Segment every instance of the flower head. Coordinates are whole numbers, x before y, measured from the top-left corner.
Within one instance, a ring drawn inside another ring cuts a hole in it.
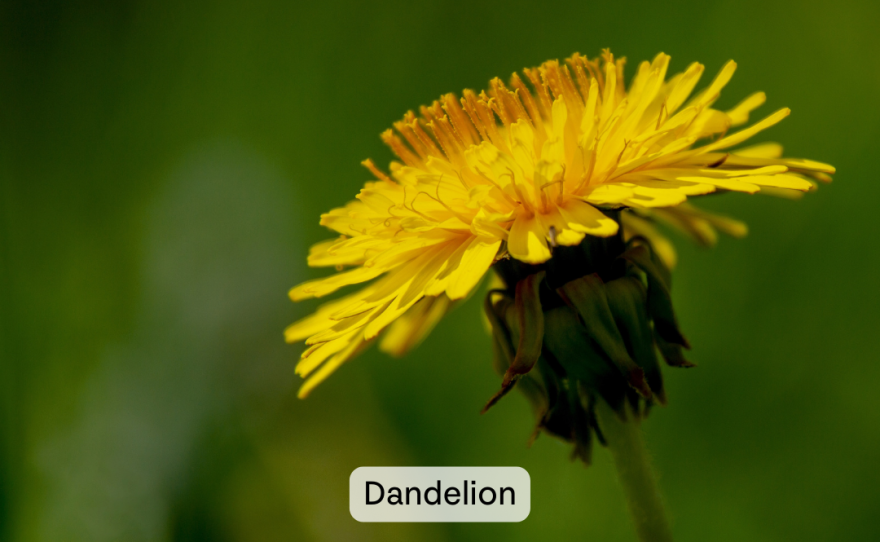
[[[401,161],[391,163],[390,174],[383,173],[369,159],[363,163],[377,179],[367,183],[354,201],[321,216],[321,223],[341,235],[311,248],[309,265],[337,267],[338,273],[294,287],[289,294],[294,301],[328,295],[346,286],[370,282],[364,289],[326,304],[285,331],[288,342],[306,339],[306,348],[296,372],[307,379],[300,391],[302,397],[386,330],[381,348],[399,355],[418,342],[456,301],[466,298],[494,263],[511,261],[533,266],[552,263],[557,254],[591,239],[645,237],[668,268],[674,255],[668,243],[654,232],[653,221],[665,220],[711,242],[715,226],[736,234],[745,232],[738,222],[706,214],[685,203],[688,197],[720,191],[791,193],[812,190],[815,180],[827,180],[835,168],[809,160],[782,158],[779,145],[766,144],[738,151],[729,150],[789,115],[785,108],[746,128],[730,133],[730,129],[748,122],[750,112],[765,102],[764,93],[755,93],[727,112],[712,108],[737,66],[729,61],[707,88],[691,96],[705,68],[697,62],[667,80],[668,55],[640,64],[627,90],[624,84],[624,59],[615,59],[608,51],[593,61],[576,54],[562,63],[550,61],[512,76],[509,86],[494,78],[490,89],[479,94],[466,90],[461,99],[449,93],[416,115],[412,111],[381,136]]]

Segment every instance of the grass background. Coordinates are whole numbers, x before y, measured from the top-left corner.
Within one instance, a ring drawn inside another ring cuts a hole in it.
[[[867,0],[802,1],[539,2],[255,2],[3,2],[0,10],[0,539],[21,541],[456,540],[634,540],[618,486],[604,449],[589,470],[568,461],[569,448],[545,436],[526,448],[532,418],[524,398],[514,394],[483,417],[477,411],[498,386],[475,300],[458,309],[412,355],[397,361],[372,350],[343,368],[304,402],[294,398],[299,382],[291,370],[302,347],[283,344],[282,329],[315,305],[293,305],[285,296],[289,287],[323,272],[305,267],[306,248],[329,234],[318,226],[318,214],[350,199],[369,175],[358,163],[368,156],[385,165],[392,158],[377,137],[392,121],[445,92],[484,87],[490,78],[578,51],[594,56],[605,46],[634,63],[666,51],[676,71],[700,60],[712,75],[731,57],[741,66],[719,102],[730,107],[755,89],[768,92],[764,113],[789,105],[794,114],[758,140],[781,140],[789,153],[837,165],[836,181],[798,202],[755,196],[708,198],[705,205],[748,221],[751,235],[705,252],[682,239],[673,295],[699,369],[666,372],[670,402],[644,425],[679,540],[875,540],[879,537],[880,413],[875,402],[880,321],[876,156],[880,85],[880,6]],[[348,515],[347,476],[360,465],[520,465],[532,473],[532,515],[522,524],[358,524]]]

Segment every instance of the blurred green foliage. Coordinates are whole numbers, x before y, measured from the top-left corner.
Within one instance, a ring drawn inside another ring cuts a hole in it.
[[[880,323],[876,204],[880,194],[872,160],[878,140],[880,79],[880,6],[871,0],[604,2],[284,2],[259,0],[252,2],[2,2],[0,11],[0,540],[193,540],[632,540],[634,536],[606,453],[597,449],[593,468],[568,461],[569,448],[544,436],[527,449],[532,417],[524,398],[514,393],[482,417],[478,410],[498,386],[476,299],[455,311],[419,349],[401,361],[372,351],[346,366],[304,402],[294,398],[299,381],[291,371],[302,346],[283,345],[282,328],[315,306],[290,304],[285,291],[300,281],[324,273],[304,267],[307,246],[326,237],[317,215],[352,198],[369,175],[358,163],[367,156],[384,165],[392,158],[376,136],[404,113],[449,91],[483,87],[491,77],[579,51],[592,56],[605,46],[635,62],[665,51],[678,71],[696,59],[713,72],[731,57],[741,66],[719,104],[728,107],[756,89],[769,93],[765,112],[790,105],[794,115],[761,138],[784,142],[788,153],[836,164],[837,180],[798,202],[755,196],[705,197],[704,205],[748,221],[751,236],[703,252],[683,240],[673,293],[698,369],[666,372],[670,402],[644,424],[679,540],[876,540],[880,535],[880,412],[872,397],[880,375],[876,342]],[[532,473],[532,515],[522,524],[358,524],[348,515],[347,476],[361,465],[520,465]]]

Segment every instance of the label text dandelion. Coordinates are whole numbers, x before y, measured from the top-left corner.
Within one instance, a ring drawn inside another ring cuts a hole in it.
[[[423,491],[425,505],[439,505],[443,503],[450,505],[477,505],[478,500],[483,505],[493,505],[497,500],[500,505],[505,505],[505,493],[509,494],[507,503],[511,505],[515,505],[515,491],[513,487],[501,487],[497,489],[487,486],[477,489],[476,481],[463,480],[461,492],[458,487],[446,487],[444,493],[441,481],[437,480],[436,485],[424,489],[414,486],[403,488],[392,486],[387,490],[387,504],[392,505],[421,505]],[[386,488],[381,483],[374,481],[366,481],[366,505],[374,505],[382,503],[386,496]],[[470,491],[470,500],[468,497]]]
[[[350,476],[350,511],[353,518],[362,522],[518,522],[524,520],[530,513],[530,476],[524,469],[517,467],[362,467],[355,470]]]

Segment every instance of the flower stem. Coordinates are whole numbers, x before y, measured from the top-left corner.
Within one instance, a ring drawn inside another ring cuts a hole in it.
[[[643,542],[671,542],[672,538],[670,527],[665,515],[659,489],[649,463],[649,458],[639,428],[639,424],[631,412],[627,421],[623,421],[603,400],[599,400],[595,408],[599,424],[610,451],[623,489],[639,540]]]

